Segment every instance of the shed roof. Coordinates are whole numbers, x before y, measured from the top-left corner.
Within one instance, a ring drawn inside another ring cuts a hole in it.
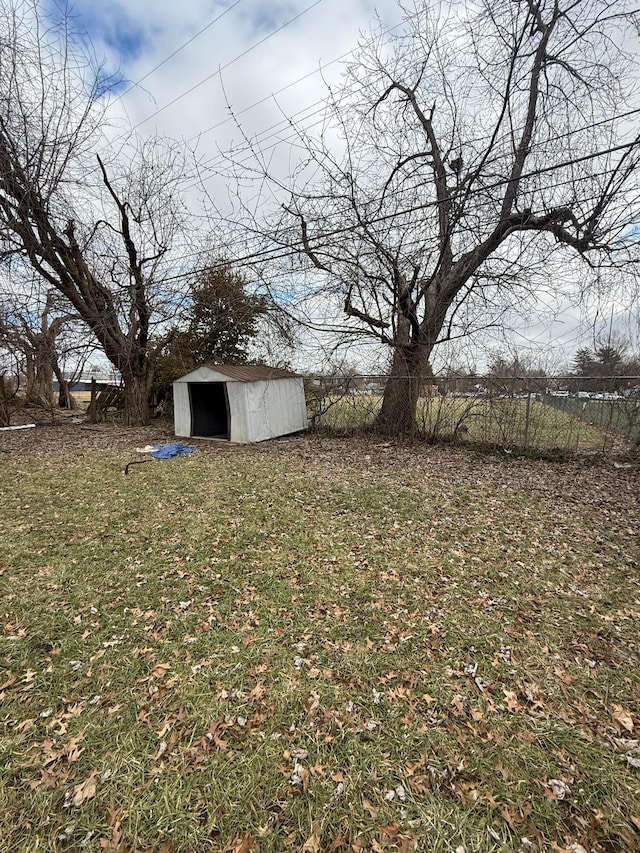
[[[278,368],[274,368],[263,365],[242,365],[236,366],[207,364],[203,366],[234,380],[242,382],[260,381],[277,379],[298,378],[300,374]]]

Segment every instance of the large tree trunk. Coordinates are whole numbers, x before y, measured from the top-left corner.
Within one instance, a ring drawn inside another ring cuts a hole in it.
[[[149,404],[150,388],[153,376],[150,370],[145,374],[123,373],[125,412],[126,423],[130,426],[143,426],[149,423],[151,414]]]
[[[12,407],[12,403],[16,396],[16,388],[11,378],[5,373],[0,373],[0,427],[9,426],[10,422]]]
[[[416,410],[421,387],[431,374],[429,364],[430,349],[425,344],[407,344],[395,348],[390,374],[385,387],[382,406],[377,419],[377,428],[386,434],[413,435],[416,431]]]
[[[71,410],[79,408],[77,402],[71,392],[71,383],[65,377],[63,372],[60,368],[57,357],[54,357],[53,370],[58,383],[58,407]]]
[[[67,380],[59,381],[58,404],[58,408],[73,410],[78,408],[78,405],[70,390],[70,384]]]
[[[35,355],[26,355],[25,376],[25,402],[40,406],[50,407],[53,402],[53,370],[45,355],[36,351]]]
[[[77,402],[71,392],[70,382],[60,373],[56,373],[59,385],[58,398],[58,408],[73,410],[78,408]]]

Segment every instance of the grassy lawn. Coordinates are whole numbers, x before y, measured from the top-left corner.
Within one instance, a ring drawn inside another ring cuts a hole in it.
[[[3,436],[0,514],[0,850],[141,853],[284,851],[565,851],[594,853],[640,849],[640,571],[638,466],[615,468],[612,463],[500,461],[463,450],[303,437],[243,449],[204,442],[193,456],[122,469],[154,433],[84,433],[62,426]]]
[[[619,398],[611,400],[582,399],[573,397],[547,397],[548,402],[556,408],[572,414],[586,422],[599,425],[605,429],[616,432],[633,440],[640,441],[640,400],[635,398]]]
[[[426,436],[449,437],[454,434],[468,442],[511,448],[535,449],[543,451],[560,450],[567,451],[602,450],[611,446],[612,441],[602,430],[587,423],[576,413],[546,404],[532,397],[528,407],[526,398],[481,397],[467,398],[435,395],[419,401],[417,412],[418,430]],[[327,410],[318,421],[322,426],[338,431],[361,430],[373,424],[383,399],[376,395],[355,394],[323,399],[323,406]]]

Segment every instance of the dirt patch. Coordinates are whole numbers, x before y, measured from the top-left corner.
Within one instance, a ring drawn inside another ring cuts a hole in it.
[[[0,432],[0,452],[31,454],[38,456],[60,453],[71,456],[93,450],[100,451],[132,449],[151,443],[169,442],[173,436],[172,425],[167,422],[158,422],[151,426],[138,428],[133,428],[117,423],[89,424],[76,412],[62,412],[54,411],[53,416],[48,410],[24,408],[12,421],[12,425],[35,423],[35,428]]]
[[[399,470],[404,472],[402,487],[418,491],[423,483],[429,482],[466,484],[471,487],[533,492],[546,499],[560,499],[571,504],[597,506],[607,512],[628,512],[630,507],[636,507],[640,518],[640,460],[599,453],[578,455],[572,459],[559,462],[521,457],[492,455],[478,452],[467,447],[381,441],[379,437],[331,439],[310,435],[306,435],[254,445],[250,452],[301,460],[316,470],[322,470],[339,479],[341,471],[358,469],[373,481],[388,477],[391,488],[397,486]]]

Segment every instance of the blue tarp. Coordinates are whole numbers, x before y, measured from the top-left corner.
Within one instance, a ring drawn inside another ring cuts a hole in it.
[[[169,443],[167,444],[157,446],[155,450],[151,452],[151,456],[157,459],[168,459],[180,455],[187,455],[195,451],[196,447],[187,446],[182,443]]]

